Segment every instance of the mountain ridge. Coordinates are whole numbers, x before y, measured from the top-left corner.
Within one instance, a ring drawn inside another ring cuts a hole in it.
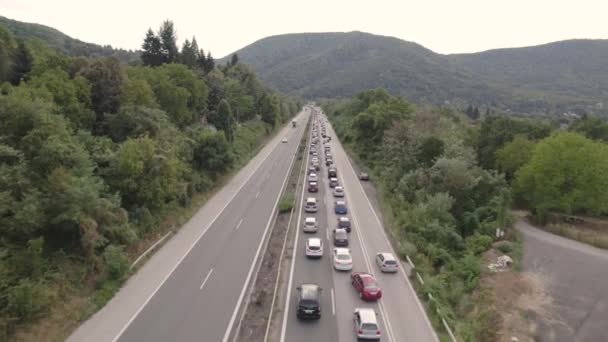
[[[457,54],[439,54],[419,44],[388,36],[380,36],[358,31],[349,32],[301,33],[278,35],[262,38],[236,51],[242,61],[252,65],[258,72],[261,79],[275,89],[311,98],[350,96],[360,91],[381,86],[396,95],[405,96],[417,102],[430,102],[434,104],[472,104],[521,113],[545,114],[572,111],[582,112],[605,111],[601,103],[608,100],[608,62],[608,40],[594,39],[577,39],[553,42],[529,47],[493,49],[475,53]]]

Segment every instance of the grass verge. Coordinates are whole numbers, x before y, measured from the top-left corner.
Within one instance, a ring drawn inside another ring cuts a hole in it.
[[[536,226],[546,231],[563,237],[581,242],[596,247],[604,249],[608,249],[608,232],[604,231],[594,230],[576,226],[565,223],[551,223],[544,226]]]

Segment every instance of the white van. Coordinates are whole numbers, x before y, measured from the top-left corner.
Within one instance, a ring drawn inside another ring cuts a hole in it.
[[[353,319],[355,327],[355,331],[358,339],[373,340],[380,340],[381,335],[379,325],[377,319],[376,312],[371,308],[358,308],[354,310],[354,315]]]
[[[305,205],[305,212],[310,213],[316,213],[317,211],[317,203],[316,198],[312,197],[308,197],[306,200]]]
[[[303,231],[309,233],[313,233],[317,232],[318,228],[317,222],[315,217],[306,217],[304,223],[303,227]]]

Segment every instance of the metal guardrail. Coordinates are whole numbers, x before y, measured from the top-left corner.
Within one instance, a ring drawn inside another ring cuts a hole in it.
[[[450,328],[448,323],[443,316],[439,308],[436,308],[436,311],[439,316],[444,327],[446,331],[450,337],[452,342],[458,342],[451,328]],[[414,264],[409,255],[406,255],[407,262],[408,262],[414,271],[418,280],[418,281],[421,285],[425,284],[423,279],[421,275],[416,269]],[[435,300],[430,292],[429,294],[428,292],[428,297],[429,301],[433,301]]]

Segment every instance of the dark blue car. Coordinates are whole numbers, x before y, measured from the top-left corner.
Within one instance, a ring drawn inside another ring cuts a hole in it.
[[[336,214],[340,215],[344,215],[347,214],[347,207],[345,202],[343,201],[337,201],[336,200],[334,209]]]

